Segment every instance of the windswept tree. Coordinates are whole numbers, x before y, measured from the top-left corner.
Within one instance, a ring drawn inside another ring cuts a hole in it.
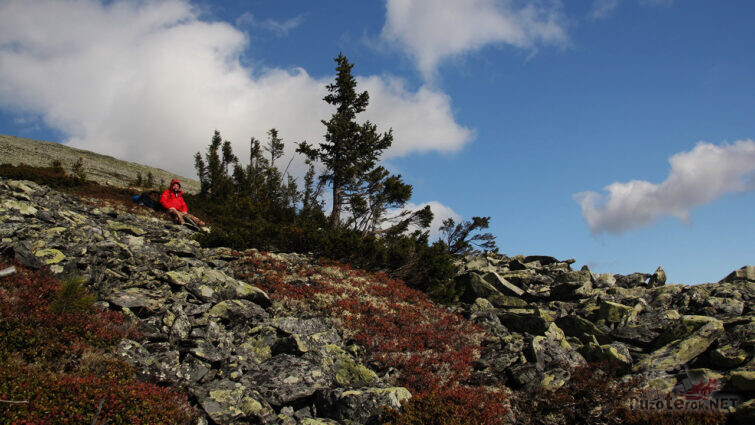
[[[273,128],[268,131],[268,140],[263,149],[269,154],[269,166],[267,166],[267,190],[266,194],[268,199],[277,200],[283,196],[282,191],[283,187],[282,180],[282,176],[275,164],[276,160],[281,158],[284,153],[284,144],[282,140],[278,135],[277,129]]]
[[[243,184],[246,194],[250,195],[254,202],[259,202],[263,194],[262,189],[265,185],[265,171],[269,167],[269,163],[263,155],[263,149],[260,141],[253,137],[250,140],[250,160],[246,170],[246,175],[247,179]]]
[[[382,134],[377,131],[377,126],[368,121],[360,124],[357,120],[357,115],[365,111],[369,103],[369,92],[358,92],[356,80],[352,74],[353,65],[341,53],[334,59],[337,64],[335,82],[326,87],[329,93],[323,100],[337,108],[329,120],[322,121],[326,128],[325,141],[316,149],[302,142],[297,150],[312,160],[318,159],[326,168],[320,180],[332,186],[332,209],[330,221],[332,227],[347,226],[364,234],[379,232],[405,230],[412,223],[424,228],[429,225],[428,214],[432,217],[429,209],[422,212],[402,212],[391,217],[387,213],[391,210],[401,210],[411,197],[412,187],[402,181],[401,176],[390,175],[384,168],[376,165],[382,153],[391,146],[393,139],[392,129]],[[342,214],[346,208],[349,217],[342,223]],[[390,222],[389,228],[383,226]]]
[[[369,94],[365,91],[358,94],[356,80],[351,73],[353,66],[344,55],[340,54],[335,58],[337,75],[334,83],[326,87],[329,93],[322,99],[336,107],[336,111],[329,120],[321,122],[326,126],[325,142],[319,144],[319,149],[310,149],[309,153],[321,161],[327,169],[321,178],[332,186],[332,211],[330,219],[332,228],[341,225],[341,216],[344,206],[349,204],[349,197],[353,194],[348,192],[349,187],[360,187],[368,173],[373,170],[382,152],[391,146],[393,139],[392,130],[379,134],[376,126],[368,121],[361,124],[356,120],[358,114],[364,112],[369,102]]]
[[[391,175],[383,166],[378,166],[365,175],[364,179],[356,186],[352,184],[347,185],[350,215],[345,225],[365,235],[372,233],[399,234],[409,229],[411,225],[420,228],[428,228],[433,216],[429,206],[417,211],[413,211],[402,209],[412,196],[412,186],[403,182],[401,175]]]
[[[490,233],[480,233],[480,231],[489,227],[490,217],[473,217],[471,221],[466,221],[456,224],[454,218],[447,218],[439,229],[442,235],[441,239],[447,247],[450,255],[461,256],[474,252],[477,248],[488,251],[497,251],[495,236]]]

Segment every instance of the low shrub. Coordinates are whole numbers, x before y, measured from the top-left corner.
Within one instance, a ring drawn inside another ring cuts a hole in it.
[[[62,282],[60,287],[50,305],[50,310],[56,314],[62,314],[72,312],[81,312],[90,310],[96,298],[87,293],[83,285],[84,281],[81,277],[75,276],[71,276]]]
[[[191,424],[194,418],[185,396],[179,395],[169,389],[135,380],[129,366],[120,362],[113,362],[106,374],[78,373],[56,373],[2,360],[0,364],[0,399],[27,403],[0,403],[0,424],[93,424],[101,401],[102,406],[98,416],[99,423],[106,421],[110,424]]]
[[[187,203],[196,211],[214,223],[210,233],[197,234],[196,238],[205,247],[228,247],[239,250],[254,248],[269,251],[309,253],[315,256],[339,261],[370,271],[386,271],[391,277],[402,279],[410,286],[430,294],[438,302],[453,302],[458,295],[452,290],[443,290],[444,286],[453,281],[455,270],[452,258],[443,244],[428,244],[427,235],[420,232],[406,235],[393,235],[389,237],[380,237],[371,234],[365,235],[350,229],[330,228],[324,215],[303,216],[290,209],[247,203],[242,200],[210,201],[198,195],[186,195]]]
[[[124,337],[135,338],[140,337],[120,313],[98,310],[92,306],[93,299],[86,291],[80,278],[71,278],[62,283],[43,270],[31,271],[14,262],[0,258],[0,269],[13,265],[18,270],[17,274],[0,279],[0,401],[0,424],[73,424],[92,423],[102,402],[98,423],[127,424],[141,423],[160,424],[187,424],[193,421],[194,416],[185,396],[171,390],[137,380],[133,368],[111,354],[114,345]]]
[[[505,397],[502,393],[483,388],[458,388],[454,390],[437,391],[424,396],[414,397],[405,402],[400,410],[386,409],[376,422],[383,425],[492,425],[506,423],[508,411],[504,406]]]
[[[67,359],[67,354],[80,347],[88,345],[102,348],[111,347],[123,337],[134,337],[134,332],[121,314],[111,311],[97,311],[91,305],[93,298],[84,291],[80,281],[69,279],[64,287],[44,270],[30,271],[17,264],[19,274],[0,280],[0,354],[14,354],[19,355],[29,362],[36,362],[48,366]]]
[[[482,329],[444,307],[434,303],[421,291],[410,288],[400,280],[392,279],[385,273],[371,274],[337,262],[323,261],[316,265],[306,263],[291,265],[276,260],[270,255],[250,250],[236,264],[236,277],[256,285],[267,292],[277,305],[299,315],[306,314],[326,315],[340,321],[343,325],[346,336],[365,348],[365,359],[372,367],[383,371],[396,370],[393,384],[407,387],[414,394],[409,408],[415,413],[404,414],[389,412],[384,420],[399,424],[423,423],[426,417],[453,418],[446,422],[426,422],[492,425],[501,423],[506,412],[503,393],[485,388],[466,385],[471,375],[473,361],[479,358],[483,336]],[[302,277],[291,281],[290,276]],[[442,411],[434,411],[444,405]],[[432,411],[422,413],[426,408]]]

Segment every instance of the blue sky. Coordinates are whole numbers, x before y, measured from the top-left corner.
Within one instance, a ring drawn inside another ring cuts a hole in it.
[[[216,128],[233,143],[236,154],[246,157],[250,136],[264,139],[267,128],[278,128],[290,154],[295,141],[320,142],[324,129],[319,120],[333,112],[321,99],[334,73],[333,57],[342,52],[354,63],[361,89],[369,90],[372,102],[365,115],[382,129],[394,128],[395,143],[383,163],[414,186],[413,205],[431,204],[438,217],[489,216],[502,253],[546,254],[588,265],[595,272],[652,272],[661,264],[672,282],[696,283],[719,280],[732,270],[755,262],[755,193],[755,48],[755,3],[750,1],[706,2],[660,0],[520,1],[493,0],[283,1],[0,1],[0,134],[54,141],[163,168],[193,177],[191,155],[205,148]],[[304,167],[296,160],[291,171],[300,176]]]

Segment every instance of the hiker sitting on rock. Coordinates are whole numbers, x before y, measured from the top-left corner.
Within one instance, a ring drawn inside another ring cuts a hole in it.
[[[206,224],[196,217],[188,213],[188,208],[182,196],[181,185],[177,179],[173,179],[170,184],[170,187],[161,194],[160,201],[161,205],[165,208],[175,223],[184,224],[185,218],[192,221],[199,226],[203,226]]]

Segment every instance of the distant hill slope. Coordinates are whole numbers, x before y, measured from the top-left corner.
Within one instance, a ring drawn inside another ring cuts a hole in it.
[[[73,164],[77,161],[79,157],[83,158],[84,166],[88,179],[104,184],[120,187],[127,187],[136,179],[139,172],[145,179],[151,171],[156,185],[163,183],[167,185],[173,177],[181,180],[183,190],[189,193],[197,193],[200,188],[199,182],[161,169],[121,160],[109,156],[70,147],[62,144],[21,138],[5,135],[0,135],[0,163],[8,163],[15,165],[22,163],[34,166],[50,166],[53,160],[58,159],[69,173]]]

